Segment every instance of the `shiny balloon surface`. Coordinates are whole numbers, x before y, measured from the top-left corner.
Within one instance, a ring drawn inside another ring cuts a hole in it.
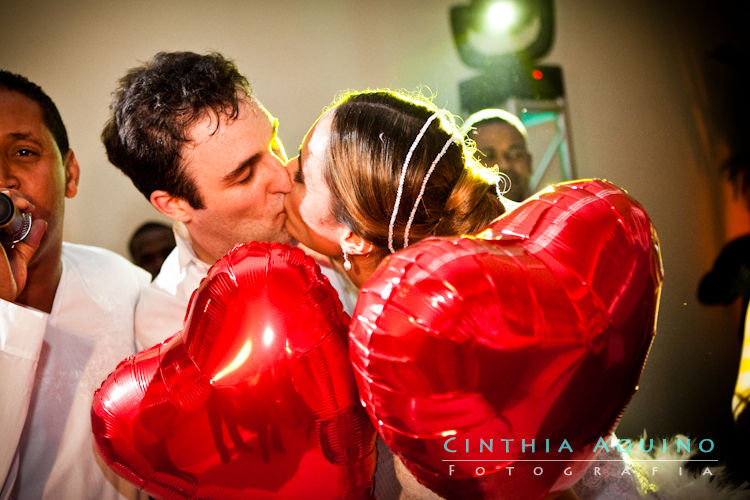
[[[183,330],[170,339],[121,362],[93,397],[92,425],[98,450],[111,469],[155,497],[169,499],[196,498],[226,499],[267,498],[368,498],[375,464],[374,431],[359,402],[347,354],[346,335],[348,321],[335,292],[312,259],[298,249],[275,243],[252,243],[238,245],[213,266],[192,297]]]
[[[350,352],[362,400],[381,436],[420,482],[445,498],[537,498],[571,487],[585,471],[599,437],[608,437],[635,390],[653,338],[662,273],[659,246],[652,224],[641,206],[616,186],[604,181],[592,180],[559,184],[536,195],[498,219],[476,237],[429,238],[387,257],[361,291],[350,330]]]

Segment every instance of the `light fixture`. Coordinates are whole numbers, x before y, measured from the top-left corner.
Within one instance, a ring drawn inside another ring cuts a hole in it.
[[[538,187],[555,159],[559,160],[562,181],[576,178],[569,138],[570,127],[564,94],[562,70],[558,65],[540,64],[540,59],[548,54],[552,46],[554,37],[554,17],[553,0],[469,0],[466,4],[450,7],[450,19],[454,42],[461,60],[469,66],[478,70],[478,74],[459,83],[459,94],[462,111],[468,115],[487,108],[504,108],[518,116],[530,131],[538,125],[544,135],[534,134],[539,139],[550,139],[539,163],[533,167],[532,186]],[[548,138],[546,131],[554,132]]]
[[[469,66],[482,70],[532,61],[544,57],[551,47],[554,36],[554,12],[552,0],[472,0],[469,4],[452,7],[450,12],[452,32],[455,44],[462,61]]]
[[[461,106],[470,113],[486,107],[495,107],[510,97],[525,99],[544,100],[554,99],[563,95],[562,73],[558,66],[538,65],[538,60],[549,52],[554,38],[554,17],[553,0],[471,0],[468,4],[451,7],[450,14],[453,37],[460,59],[469,66],[480,70],[480,75],[460,83]]]

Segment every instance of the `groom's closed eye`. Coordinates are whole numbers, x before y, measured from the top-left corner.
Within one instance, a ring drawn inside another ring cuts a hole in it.
[[[260,161],[261,156],[260,154],[256,154],[241,163],[232,171],[223,177],[223,182],[228,186],[238,184],[246,184],[252,180],[256,164]]]

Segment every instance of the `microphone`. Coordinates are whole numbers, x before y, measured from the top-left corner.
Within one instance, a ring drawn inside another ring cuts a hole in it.
[[[14,204],[11,198],[4,193],[0,193],[0,242],[4,245],[14,245],[24,239],[28,234],[31,228],[32,222],[32,218],[30,213],[22,213]]]

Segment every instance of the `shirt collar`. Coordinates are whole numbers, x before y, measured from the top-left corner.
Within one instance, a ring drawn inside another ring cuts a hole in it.
[[[195,253],[192,244],[190,235],[185,225],[181,222],[175,222],[173,225],[173,231],[175,238],[176,245],[178,249],[178,259],[181,270],[191,265],[194,265],[205,274],[212,265],[201,260]]]

